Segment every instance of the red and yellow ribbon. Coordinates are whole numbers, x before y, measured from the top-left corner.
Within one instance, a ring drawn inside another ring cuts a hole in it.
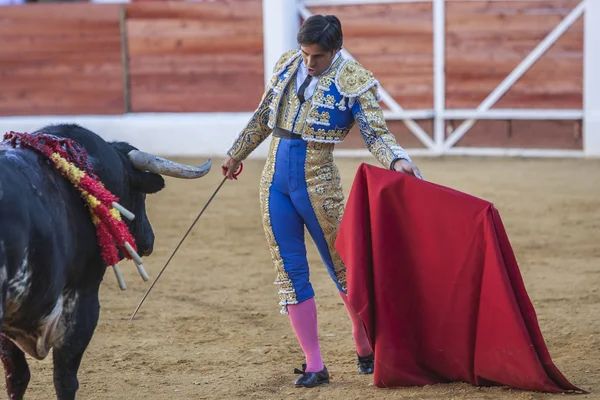
[[[20,133],[11,132],[4,135],[4,141],[15,147],[20,147],[34,150],[43,155],[52,162],[55,167],[65,178],[69,180],[80,193],[90,211],[92,220],[96,228],[97,237],[103,259],[107,266],[116,265],[120,260],[118,251],[121,250],[122,256],[131,259],[131,256],[125,248],[126,241],[137,251],[135,241],[131,235],[118,210],[113,207],[113,203],[119,199],[106,189],[94,172],[92,167],[88,160],[87,152],[78,144],[70,139],[60,138],[52,135]]]

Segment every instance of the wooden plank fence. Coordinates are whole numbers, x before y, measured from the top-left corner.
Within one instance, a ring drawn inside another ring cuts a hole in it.
[[[241,112],[255,110],[263,90],[262,0],[229,0],[215,2],[145,1],[122,4],[62,3],[30,4],[0,8],[0,115],[42,115],[121,114],[131,112]],[[580,0],[526,1],[517,2],[453,1],[446,4],[446,108],[475,108]],[[397,3],[334,7],[311,7],[312,13],[335,14],[342,20],[346,50],[373,72],[388,92],[406,109],[431,109],[433,105],[433,45],[432,11],[430,3]],[[493,107],[500,108],[557,108],[578,109],[582,108],[583,62],[583,17]],[[480,121],[459,144],[481,146],[485,141],[502,146],[508,143],[542,148],[522,132],[533,129],[549,136],[543,141],[563,148],[581,148],[580,122]],[[400,122],[389,122],[411,146],[420,146]],[[361,146],[360,138],[350,139],[347,146]],[[431,131],[431,121],[419,121],[427,131]]]
[[[43,4],[0,7],[0,115],[77,114],[117,114],[124,112],[123,85],[123,66],[121,54],[120,9],[118,5],[73,4]]]
[[[260,1],[244,1],[240,2],[212,3],[157,2],[134,3],[127,6],[127,38],[132,112],[192,112],[247,111],[255,109],[264,87],[263,72],[262,6]]]

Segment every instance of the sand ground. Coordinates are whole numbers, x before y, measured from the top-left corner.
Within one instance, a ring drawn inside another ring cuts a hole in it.
[[[156,235],[155,252],[144,263],[152,281],[143,283],[131,262],[120,265],[129,288],[121,293],[110,269],[107,273],[100,292],[102,309],[99,324],[81,365],[79,399],[284,399],[405,399],[551,399],[565,396],[525,392],[503,388],[478,388],[465,384],[436,385],[422,388],[379,389],[372,386],[372,377],[357,375],[350,321],[311,241],[307,242],[312,278],[318,298],[319,324],[323,355],[332,375],[332,384],[311,390],[293,388],[293,369],[304,361],[286,316],[279,315],[273,268],[261,225],[258,186],[263,160],[248,160],[239,181],[227,182],[203,216],[149,296],[134,322],[127,320],[180,239],[220,181],[220,159],[215,159],[215,170],[197,182],[167,178],[167,189],[148,198],[148,210]],[[600,399],[600,162],[587,160],[552,160],[476,158],[415,159],[428,180],[493,201],[501,214],[553,360],[572,383],[592,393],[574,398]],[[41,362],[30,360],[32,378],[26,399],[53,399],[51,357]],[[375,163],[373,158],[338,160],[346,195],[350,189],[355,172],[361,162]],[[179,159],[186,162],[202,163],[201,159]]]

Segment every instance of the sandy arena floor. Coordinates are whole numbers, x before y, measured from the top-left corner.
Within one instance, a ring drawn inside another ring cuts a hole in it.
[[[325,272],[313,244],[309,240],[309,256],[312,263],[312,278],[318,297],[320,333],[324,358],[332,375],[332,384],[312,390],[293,388],[294,371],[304,360],[287,318],[279,314],[273,268],[263,233],[258,202],[258,183],[263,161],[249,160],[239,181],[226,183],[153,290],[133,323],[127,320],[170,254],[220,180],[220,159],[215,159],[215,169],[206,177],[195,182],[168,179],[166,190],[148,198],[148,210],[156,235],[155,253],[144,263],[152,281],[143,283],[132,263],[121,263],[128,287],[124,293],[119,290],[112,271],[108,270],[100,292],[102,309],[99,325],[81,365],[79,399],[127,400],[198,399],[402,399],[550,399],[564,396],[516,391],[504,388],[482,389],[463,384],[438,385],[429,387],[385,390],[374,388],[370,377],[357,375],[349,319],[332,283]],[[572,383],[592,393],[573,397],[600,400],[600,161],[579,160],[533,160],[478,158],[424,159],[416,160],[427,179],[492,201],[499,208],[554,362]],[[32,377],[26,399],[53,399],[51,357],[43,362],[30,361]],[[346,194],[350,191],[355,172],[361,161],[375,164],[374,159],[338,159]],[[182,160],[198,163],[204,160]]]

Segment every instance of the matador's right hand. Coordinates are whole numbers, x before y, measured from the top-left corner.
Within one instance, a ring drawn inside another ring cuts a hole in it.
[[[222,164],[223,175],[227,177],[227,178],[231,180],[235,179],[234,175],[238,170],[240,166],[241,162],[230,157]]]

